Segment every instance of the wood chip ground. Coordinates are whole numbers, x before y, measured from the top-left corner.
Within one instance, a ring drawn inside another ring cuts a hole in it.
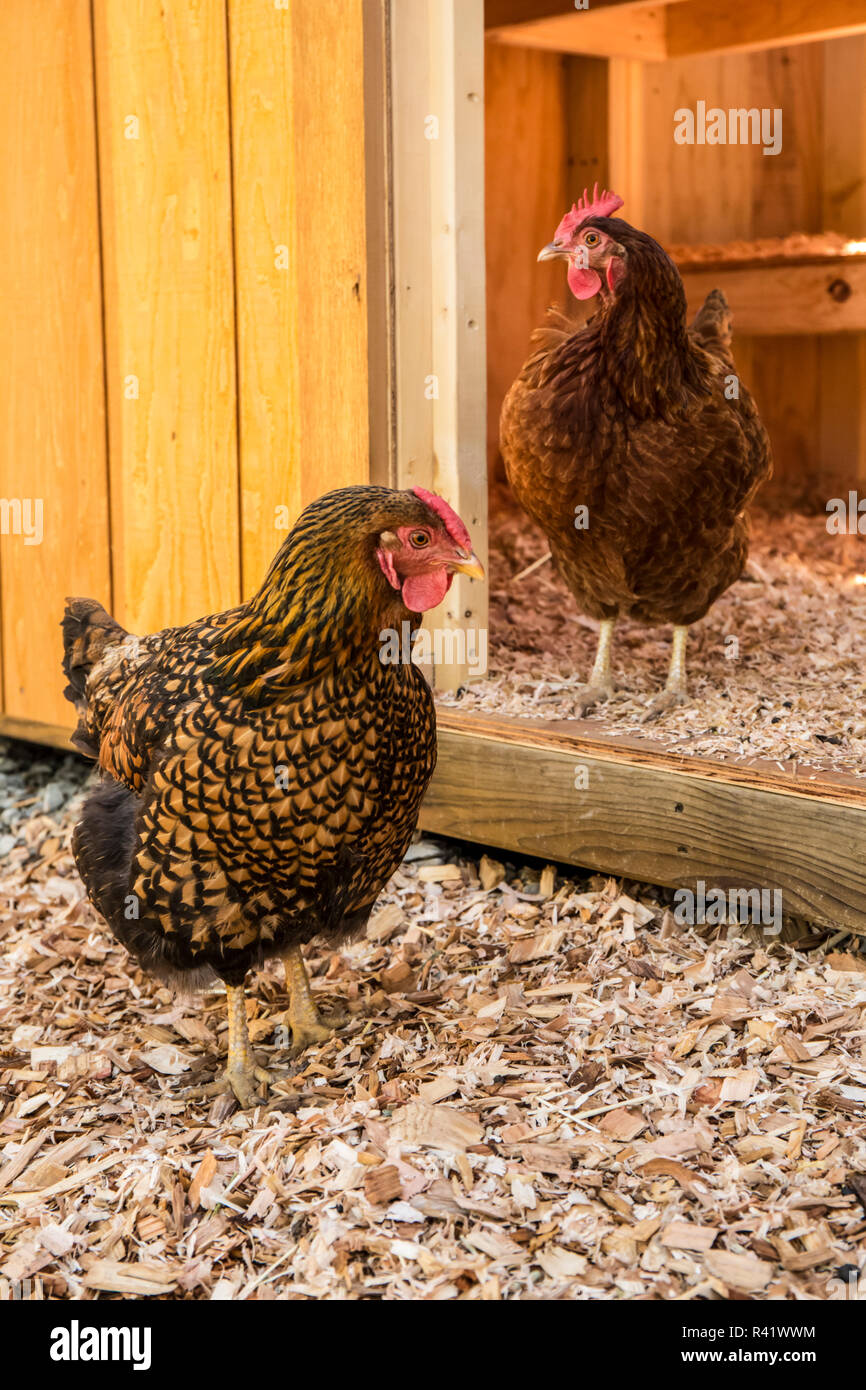
[[[688,654],[689,702],[645,724],[647,700],[664,686],[670,654],[671,628],[650,629],[625,620],[614,631],[613,662],[616,694],[588,716],[600,733],[638,736],[662,743],[668,750],[720,760],[769,759],[786,767],[823,768],[866,777],[866,536],[828,534],[826,515],[769,516],[758,511],[752,521],[752,542],[747,572],[690,631]],[[599,625],[582,615],[549,560],[524,578],[516,577],[548,551],[544,536],[515,508],[499,505],[492,516],[491,599],[488,676],[442,702],[463,709],[548,720],[576,718],[574,689],[589,678]]]
[[[840,1299],[850,1295],[866,1255],[866,964],[848,940],[749,938],[736,926],[701,934],[675,925],[664,897],[647,887],[462,858],[454,846],[420,841],[385,893],[364,939],[338,952],[310,952],[314,991],[325,1012],[344,1011],[347,1021],[331,1041],[293,1060],[277,1030],[286,999],[278,965],[249,978],[249,1018],[255,1044],[279,1081],[267,1104],[246,1112],[192,1094],[214,1076],[225,1052],[224,1006],[218,994],[180,1000],[134,969],[86,903],[70,857],[67,816],[35,816],[0,874],[0,1296],[92,1300],[125,1296],[176,1299]]]

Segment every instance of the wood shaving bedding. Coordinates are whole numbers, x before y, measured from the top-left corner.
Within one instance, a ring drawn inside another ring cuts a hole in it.
[[[845,1299],[866,1287],[866,961],[847,940],[765,938],[739,926],[691,930],[674,924],[668,895],[642,885],[464,857],[457,845],[418,841],[382,897],[364,939],[340,952],[309,955],[315,993],[326,1011],[346,1010],[349,1021],[334,1038],[293,1061],[274,1033],[287,999],[277,967],[250,977],[251,1033],[269,1068],[302,1091],[299,1105],[276,1087],[267,1105],[240,1113],[226,1097],[204,1104],[189,1095],[224,1062],[224,1005],[216,994],[181,1000],[134,968],[85,901],[68,849],[72,815],[34,816],[0,872],[0,1298],[317,1299]]]
[[[625,620],[615,628],[613,651],[616,696],[588,715],[601,734],[637,735],[663,743],[671,751],[722,760],[757,758],[866,776],[866,536],[828,534],[825,515],[769,516],[758,511],[753,518],[748,571],[691,630],[687,656],[690,702],[645,725],[646,702],[665,685],[672,629],[650,629]],[[521,578],[515,578],[547,552],[546,539],[518,509],[498,506],[491,522],[489,674],[454,696],[439,697],[451,707],[554,721],[575,718],[574,690],[589,677],[599,626],[581,614],[550,561]]]

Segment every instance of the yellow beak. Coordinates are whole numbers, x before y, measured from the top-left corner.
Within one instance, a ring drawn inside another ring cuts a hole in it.
[[[485,574],[484,567],[473,552],[468,557],[465,561],[453,562],[452,560],[451,565],[454,572],[463,574],[471,578],[482,580],[485,578]]]

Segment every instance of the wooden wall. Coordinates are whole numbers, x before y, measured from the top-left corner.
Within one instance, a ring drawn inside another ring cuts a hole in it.
[[[33,725],[69,727],[72,711],[61,695],[59,624],[65,594],[97,596],[132,630],[150,630],[230,605],[255,589],[284,534],[275,523],[327,488],[371,477],[365,114],[365,28],[376,0],[28,0],[0,6],[0,192],[4,214],[0,222],[0,499],[42,499],[43,542],[25,546],[23,536],[0,535],[2,727],[26,733]]]
[[[488,42],[488,295],[490,335],[489,451],[496,457],[496,422],[504,393],[525,358],[530,334],[551,299],[565,305],[567,293],[561,267],[533,264],[566,207],[596,177],[625,196],[624,215],[667,244],[729,241],[828,230],[866,238],[866,39],[857,36],[748,53],[643,63],[627,59],[596,59]],[[863,334],[735,339],[739,369],[756,396],[773,440],[778,468],[767,499],[778,505],[822,505],[827,498],[864,482],[866,387]],[[673,111],[694,105],[699,98],[718,106],[782,107],[784,147],[778,156],[764,156],[758,147],[680,146],[673,141]]]
[[[492,477],[501,476],[498,448],[498,424],[502,401],[526,357],[531,330],[543,322],[548,305],[556,304],[578,317],[582,310],[563,292],[564,277],[557,263],[537,263],[538,252],[550,239],[577,191],[607,177],[609,158],[607,110],[608,61],[487,42],[486,49],[485,197],[488,352],[488,466]]]
[[[644,158],[647,189],[646,229],[663,243],[712,242],[833,231],[861,240],[866,231],[866,38],[851,37],[743,54],[683,59],[645,65],[644,76]],[[735,339],[738,367],[754,393],[773,442],[777,470],[764,498],[778,505],[824,506],[826,500],[862,483],[863,334]],[[765,156],[754,146],[678,146],[671,140],[672,110],[694,106],[699,97],[710,105],[783,109],[783,148],[778,156]]]
[[[43,504],[42,543],[26,544],[23,535],[0,535],[0,652],[3,669],[3,708],[14,716],[58,723],[61,716],[58,626],[65,594],[92,587],[109,597],[110,584],[101,293],[92,55],[89,0],[28,0],[27,5],[0,5],[0,139],[4,153],[0,163],[0,407],[0,499]]]

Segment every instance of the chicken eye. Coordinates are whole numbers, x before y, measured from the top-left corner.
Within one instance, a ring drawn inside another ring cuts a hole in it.
[[[594,231],[586,231],[584,238],[584,244],[591,247],[598,245],[601,239],[599,234]]]
[[[428,533],[422,530],[412,532],[409,539],[412,546],[416,548],[423,548],[430,544],[430,537]]]

